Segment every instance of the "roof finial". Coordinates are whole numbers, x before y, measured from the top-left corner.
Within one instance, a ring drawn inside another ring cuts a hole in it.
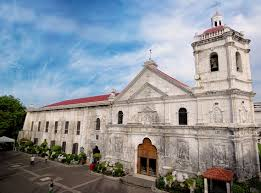
[[[151,60],[152,52],[151,48],[150,51],[149,49],[150,55],[149,60]]]

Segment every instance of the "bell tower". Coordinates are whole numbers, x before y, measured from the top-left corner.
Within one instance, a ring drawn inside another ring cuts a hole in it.
[[[244,34],[235,30],[224,24],[223,17],[220,13],[216,12],[211,19],[211,27],[199,35],[196,35],[192,44],[195,63],[195,75],[196,85],[194,89],[195,94],[213,96],[214,98],[228,96],[229,100],[227,104],[229,103],[230,109],[229,108],[230,113],[228,122],[233,123],[254,122],[254,117],[252,97],[254,96],[252,89],[252,83],[251,70],[249,56],[250,49],[249,48],[250,40],[244,37]],[[241,108],[241,113],[237,110]],[[242,116],[244,113],[244,119]]]

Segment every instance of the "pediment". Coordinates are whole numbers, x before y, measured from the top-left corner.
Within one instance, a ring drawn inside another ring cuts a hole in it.
[[[166,96],[168,95],[159,89],[148,83],[145,83],[141,88],[137,90],[138,91],[134,93],[134,94],[130,96],[129,100],[140,99],[154,98],[159,97]]]
[[[154,67],[146,66],[145,64],[144,68],[140,72],[115,99],[114,101],[116,102],[121,101],[125,101],[133,99],[142,99],[159,97],[166,96],[176,96],[187,95],[192,93],[189,87],[182,83],[171,77]]]

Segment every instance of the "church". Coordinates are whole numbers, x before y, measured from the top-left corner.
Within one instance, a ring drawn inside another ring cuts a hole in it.
[[[144,67],[128,85],[119,93],[113,90],[110,94],[62,101],[39,108],[28,108],[23,130],[19,134],[19,138],[28,138],[40,145],[45,139],[52,145],[61,145],[63,150],[67,153],[77,153],[82,149],[86,153],[97,145],[102,155],[102,160],[117,161],[121,162],[130,173],[151,176],[163,175],[171,169],[189,175],[201,173],[212,167],[220,167],[232,170],[239,180],[247,179],[260,174],[260,165],[257,147],[258,129],[255,119],[255,113],[253,101],[254,93],[252,87],[251,67],[249,59],[249,48],[250,40],[245,37],[243,33],[233,29],[223,23],[223,17],[217,11],[211,19],[211,28],[195,36],[192,45],[195,64],[195,87],[191,87],[181,82],[161,71],[156,62],[150,59],[144,63]]]

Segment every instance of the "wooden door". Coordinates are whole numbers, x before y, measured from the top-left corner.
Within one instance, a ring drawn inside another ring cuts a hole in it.
[[[156,176],[157,174],[157,150],[155,146],[153,145],[152,144],[149,138],[144,138],[143,143],[138,146],[138,154],[137,173],[138,173],[150,176]]]

